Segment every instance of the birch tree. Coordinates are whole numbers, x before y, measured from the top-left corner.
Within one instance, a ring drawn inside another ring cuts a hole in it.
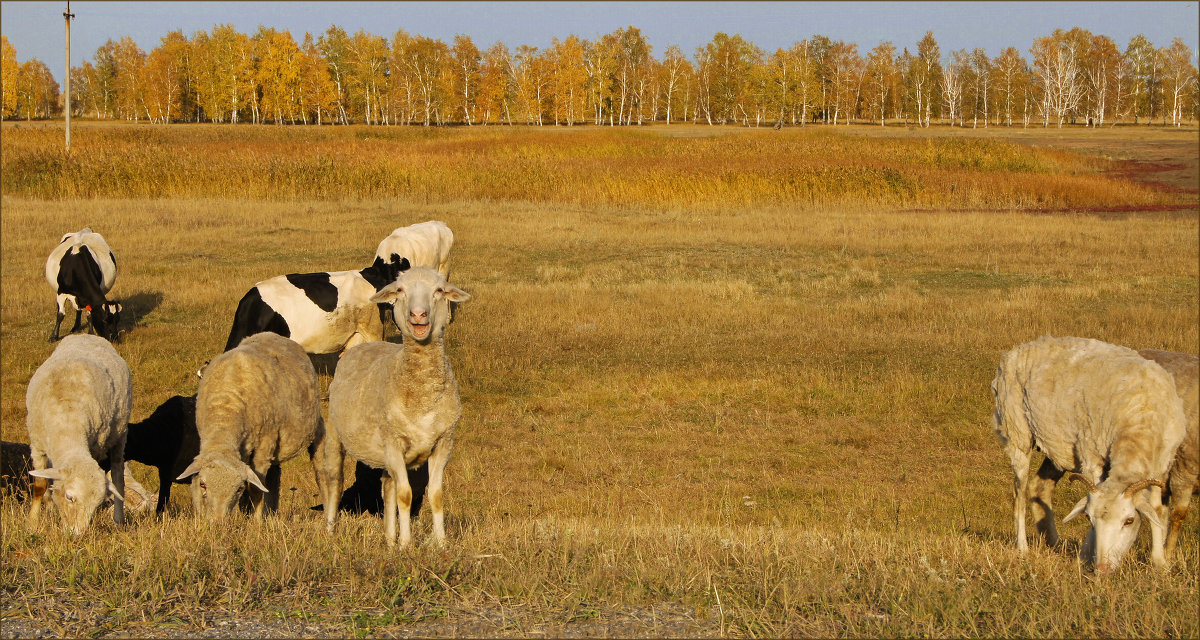
[[[11,118],[16,115],[18,103],[18,78],[20,66],[17,60],[15,47],[12,46],[6,36],[0,36],[0,118]]]
[[[481,78],[481,54],[468,35],[456,35],[450,51],[450,69],[453,99],[452,110],[461,114],[464,123],[470,126],[474,124],[476,106]]]
[[[1172,124],[1177,127],[1182,126],[1183,114],[1188,97],[1192,95],[1197,82],[1197,68],[1191,64],[1193,53],[1182,39],[1177,37],[1170,46],[1162,50],[1164,86],[1167,94],[1170,98],[1171,116]]]
[[[895,89],[895,46],[890,40],[881,43],[869,52],[867,62],[872,115],[877,116],[881,126],[885,126],[888,102]]]

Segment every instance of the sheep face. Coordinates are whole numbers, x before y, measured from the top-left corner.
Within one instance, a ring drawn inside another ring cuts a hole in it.
[[[105,473],[97,466],[88,467],[80,465],[75,467],[53,468],[29,471],[30,475],[49,479],[53,481],[51,496],[68,531],[74,536],[79,536],[87,529],[93,516],[103,501],[108,491],[120,497],[115,488],[107,481]]]
[[[1082,548],[1082,559],[1093,566],[1097,574],[1105,574],[1116,568],[1135,542],[1140,526],[1141,518],[1145,517],[1157,526],[1161,524],[1145,490],[1129,491],[1135,487],[1118,486],[1105,482],[1079,501],[1063,522],[1068,521],[1080,513],[1086,513],[1092,525]]]
[[[198,460],[191,465],[179,476],[180,480],[194,475],[191,485],[194,509],[198,515],[217,520],[222,519],[233,511],[247,484],[252,484],[264,492],[268,492],[255,472],[245,462],[217,459],[203,463]]]
[[[424,267],[414,267],[401,274],[396,281],[383,288],[371,298],[371,302],[391,304],[394,309],[393,320],[407,342],[425,344],[442,337],[449,319],[451,302],[462,303],[471,299],[470,295],[445,280],[437,271]]]

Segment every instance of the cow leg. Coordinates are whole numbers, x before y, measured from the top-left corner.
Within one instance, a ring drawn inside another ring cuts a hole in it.
[[[66,301],[69,296],[65,294],[58,294],[56,297],[56,319],[53,331],[48,341],[54,342],[60,339],[60,332],[61,324],[65,316],[64,306]]]

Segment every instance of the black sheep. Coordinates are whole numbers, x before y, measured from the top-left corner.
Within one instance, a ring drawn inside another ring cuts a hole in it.
[[[156,514],[163,514],[169,501],[172,482],[190,485],[190,479],[175,481],[176,477],[183,472],[199,452],[199,437],[195,422],[196,395],[186,397],[176,395],[164,402],[148,417],[140,422],[129,424],[125,450],[125,460],[134,460],[158,469],[159,484]]]

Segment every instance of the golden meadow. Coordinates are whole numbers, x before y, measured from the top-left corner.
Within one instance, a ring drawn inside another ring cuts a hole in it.
[[[222,349],[238,298],[257,281],[281,273],[360,268],[392,228],[427,219],[445,220],[456,233],[450,278],[473,295],[448,330],[450,358],[461,384],[464,411],[447,477],[447,547],[388,553],[377,517],[345,516],[331,538],[315,512],[313,473],[305,459],[285,464],[280,515],[261,524],[238,519],[219,527],[193,521],[185,490],[175,489],[171,517],[160,523],[149,512],[118,528],[102,514],[81,541],[67,538],[52,519],[32,531],[12,496],[3,499],[2,615],[74,635],[155,625],[203,626],[222,614],[311,623],[358,635],[395,633],[399,625],[444,635],[473,620],[475,633],[525,634],[595,629],[634,610],[661,613],[660,635],[1196,636],[1200,553],[1194,508],[1169,574],[1148,567],[1145,537],[1117,575],[1095,581],[1072,560],[1087,522],[1063,525],[1064,547],[1017,557],[1011,527],[1011,474],[990,425],[990,382],[1000,352],[1041,335],[1080,335],[1132,346],[1197,352],[1198,232],[1195,196],[1119,178],[1112,151],[1068,152],[1031,132],[1025,145],[994,134],[857,127],[784,131],[676,126],[639,129],[119,126],[86,124],[74,130],[72,155],[63,155],[61,128],[5,124],[1,140],[0,433],[24,442],[24,385],[52,349],[53,296],[41,269],[60,234],[89,225],[107,237],[121,268],[112,296],[127,306],[120,352],[134,370],[135,421],[174,394],[195,393],[195,368]],[[1083,491],[1065,484],[1056,493],[1060,515]],[[1195,142],[1195,132],[1154,132],[1165,140]],[[135,462],[135,474],[153,491],[154,474]],[[416,521],[415,541],[426,538],[427,512]]]

